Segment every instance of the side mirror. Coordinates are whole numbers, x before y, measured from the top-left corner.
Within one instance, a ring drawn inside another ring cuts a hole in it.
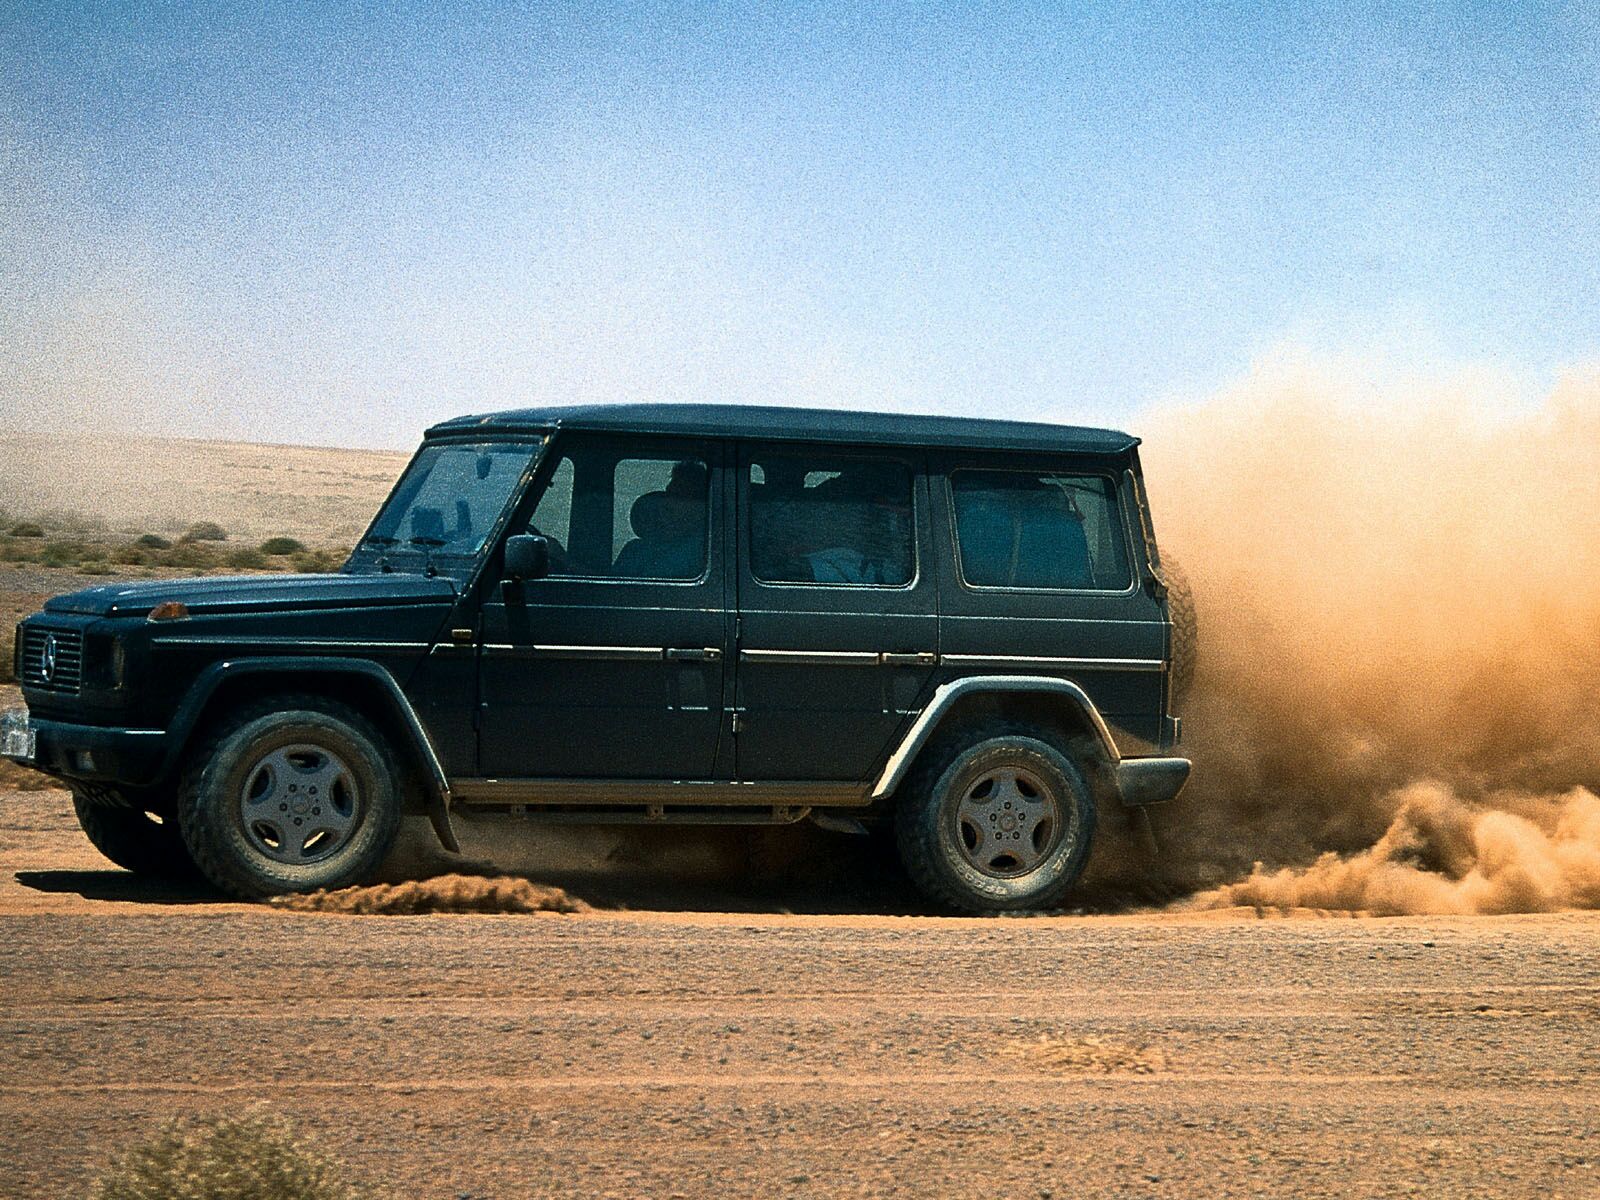
[[[506,541],[504,557],[505,574],[510,579],[518,582],[541,578],[548,574],[550,567],[549,541],[541,535],[522,534],[512,536]]]

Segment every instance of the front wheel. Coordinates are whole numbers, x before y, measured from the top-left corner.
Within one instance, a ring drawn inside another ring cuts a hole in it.
[[[897,844],[908,873],[926,895],[955,909],[980,914],[1049,908],[1057,904],[1082,872],[1089,853],[1096,816],[1095,804],[1079,770],[1057,747],[1024,732],[978,737],[940,763],[942,770],[903,797],[896,816]]]
[[[390,849],[399,830],[402,809],[401,778],[397,762],[383,735],[360,714],[342,704],[313,697],[289,697],[241,711],[204,745],[186,774],[180,794],[179,824],[192,857],[207,878],[224,890],[247,899],[355,884],[371,876]]]

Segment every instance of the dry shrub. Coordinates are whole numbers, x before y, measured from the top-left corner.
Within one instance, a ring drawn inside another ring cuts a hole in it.
[[[373,1194],[346,1182],[336,1162],[308,1146],[285,1119],[263,1113],[253,1113],[239,1118],[219,1117],[174,1121],[148,1140],[121,1153],[94,1185],[93,1200],[356,1200]]]
[[[191,524],[181,537],[180,542],[225,541],[228,535],[222,526],[214,522],[208,521],[202,521]]]
[[[60,539],[46,542],[40,560],[45,566],[58,567],[76,566],[91,554],[91,549],[85,542],[74,539]]]
[[[147,550],[135,543],[127,543],[117,547],[112,551],[111,558],[114,563],[124,566],[140,566],[145,565],[153,560],[153,555]]]
[[[1153,865],[1108,842],[1101,878],[1149,901],[1202,891],[1198,905],[1304,906],[1398,913],[1539,911],[1600,904],[1600,824],[1593,816],[1600,785],[1600,535],[1600,374],[1570,374],[1535,408],[1476,375],[1388,385],[1342,365],[1285,358],[1264,364],[1220,396],[1155,414],[1143,449],[1161,541],[1186,563],[1202,613],[1200,665],[1185,721],[1185,748],[1197,765],[1186,795],[1155,815],[1164,852]]]
[[[232,568],[239,569],[255,570],[264,568],[269,565],[267,557],[259,550],[246,547],[241,547],[228,553],[225,559],[226,565]]]
[[[1077,1038],[1042,1033],[1036,1040],[1016,1040],[1005,1045],[1000,1052],[1006,1056],[1024,1060],[1027,1066],[1058,1071],[1091,1074],[1152,1074],[1167,1070],[1167,1059],[1163,1052],[1147,1044],[1128,1044],[1091,1035]]]
[[[165,566],[188,569],[202,569],[215,565],[215,556],[203,546],[196,543],[180,541],[162,560]]]
[[[349,551],[336,551],[325,549],[313,549],[296,552],[291,557],[291,564],[294,570],[309,573],[326,573],[336,570],[349,556]]]
[[[527,913],[544,912],[571,913],[587,911],[588,906],[561,889],[510,876],[487,877],[449,873],[428,879],[276,897],[271,900],[272,905],[296,911],[326,912],[368,915],[414,915],[436,913]]]
[[[304,544],[295,538],[284,536],[276,536],[263,541],[259,548],[262,554],[273,556],[290,555],[305,550]]]

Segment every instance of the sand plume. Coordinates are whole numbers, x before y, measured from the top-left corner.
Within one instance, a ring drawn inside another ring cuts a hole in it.
[[[276,897],[270,901],[275,906],[295,911],[375,915],[414,915],[440,913],[523,913],[546,912],[569,913],[586,911],[589,906],[559,888],[536,884],[520,877],[449,874],[427,879]]]
[[[1371,849],[1346,856],[1326,852],[1308,867],[1267,870],[1259,864],[1244,880],[1195,895],[1187,905],[1198,908],[1252,906],[1259,908],[1341,910],[1387,915],[1418,913],[1497,913],[1542,912],[1600,906],[1600,798],[1582,788],[1556,800],[1512,800],[1502,807],[1467,805],[1437,784],[1420,784],[1403,790],[1393,823]]]

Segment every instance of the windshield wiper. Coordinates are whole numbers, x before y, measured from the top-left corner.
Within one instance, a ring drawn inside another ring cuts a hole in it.
[[[414,536],[407,539],[408,544],[423,547],[425,552],[424,574],[431,578],[437,573],[432,561],[432,554],[438,548],[447,544],[445,539],[427,536]]]
[[[380,549],[375,562],[376,567],[383,573],[390,573],[392,568],[388,561],[386,550],[398,543],[399,539],[392,536],[376,534],[369,534],[361,539],[359,546],[372,546]]]

